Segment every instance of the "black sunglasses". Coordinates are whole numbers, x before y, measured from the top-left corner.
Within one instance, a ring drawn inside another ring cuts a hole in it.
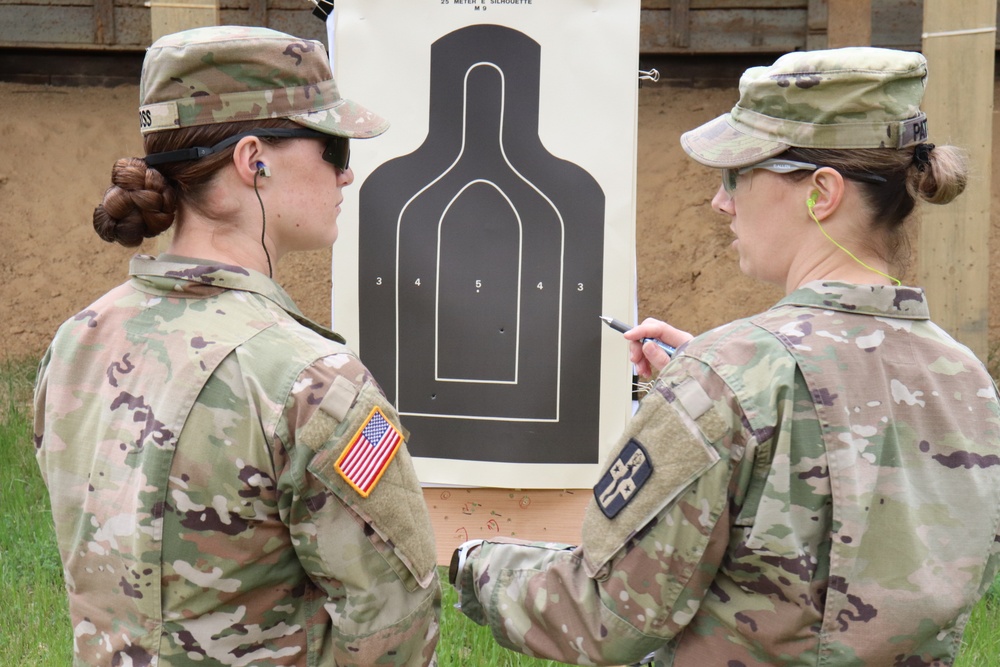
[[[146,165],[152,166],[181,161],[196,160],[221,151],[236,143],[241,139],[249,136],[279,138],[311,138],[324,139],[326,142],[322,158],[333,165],[342,172],[348,170],[350,154],[349,139],[304,128],[300,129],[284,128],[259,128],[234,135],[210,147],[194,147],[151,154],[145,157]]]

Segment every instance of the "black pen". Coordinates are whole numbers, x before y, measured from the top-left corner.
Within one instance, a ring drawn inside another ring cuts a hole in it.
[[[624,333],[633,328],[617,319],[601,315],[600,319],[606,323],[610,327],[620,333]],[[647,337],[642,339],[642,343],[651,342],[657,345],[667,353],[671,358],[676,352],[676,348],[654,338]]]

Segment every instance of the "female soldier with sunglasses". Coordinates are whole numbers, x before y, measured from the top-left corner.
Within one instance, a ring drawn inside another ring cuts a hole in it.
[[[927,71],[920,53],[854,48],[793,53],[744,74],[734,110],[682,136],[683,149],[699,163],[722,170],[723,182],[711,205],[728,220],[743,273],[782,287],[788,295],[768,311],[695,337],[652,319],[629,331],[633,360],[644,375],[663,367],[600,477],[584,521],[581,546],[467,542],[455,554],[453,573],[465,614],[490,625],[502,645],[576,664],[623,664],[649,657],[659,666],[949,665],[953,662],[972,607],[993,582],[1000,564],[1000,406],[995,385],[980,360],[930,321],[924,292],[892,279],[890,265],[916,200],[947,204],[966,186],[966,166],[958,149],[925,143],[927,120],[919,108]],[[638,342],[649,336],[679,348],[671,361],[656,344]]]
[[[376,137],[388,123],[362,106],[340,97],[322,44],[261,28],[214,27],[167,35],[149,48],[142,71],[140,120],[147,156],[118,160],[103,202],[94,212],[94,227],[102,239],[132,247],[171,228],[174,234],[164,255],[134,257],[129,279],[62,325],[41,364],[37,381],[35,434],[38,458],[49,491],[68,592],[77,664],[425,665],[432,662],[438,634],[439,595],[432,530],[396,414],[367,370],[338,335],[305,318],[271,275],[285,253],[333,245],[343,190],[355,180],[348,163],[350,138]]]

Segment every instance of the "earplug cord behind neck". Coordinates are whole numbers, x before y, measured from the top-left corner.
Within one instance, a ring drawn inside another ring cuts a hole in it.
[[[266,215],[265,210],[257,185],[257,181],[261,170],[258,169],[255,173],[253,183],[255,194],[261,208],[262,220],[261,241],[261,245],[264,251],[267,261],[268,267],[268,274],[269,278],[273,278],[273,271],[270,256],[265,243],[266,221]]]
[[[839,249],[844,252],[856,262],[865,268],[892,281],[896,286],[900,286],[902,281],[868,265],[831,237],[826,231],[814,213],[813,208],[816,202],[816,197],[812,196],[807,201],[807,207],[811,218],[815,221],[823,235]]]

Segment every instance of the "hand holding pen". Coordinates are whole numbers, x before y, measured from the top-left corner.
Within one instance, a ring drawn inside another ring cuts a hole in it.
[[[653,318],[647,318],[639,325],[632,327],[616,319],[600,315],[600,319],[613,329],[622,333],[626,339],[630,341],[630,359],[635,366],[638,374],[644,377],[652,377],[667,364],[676,350],[676,346],[666,343],[664,339],[672,340],[678,346],[691,339],[692,335]]]

